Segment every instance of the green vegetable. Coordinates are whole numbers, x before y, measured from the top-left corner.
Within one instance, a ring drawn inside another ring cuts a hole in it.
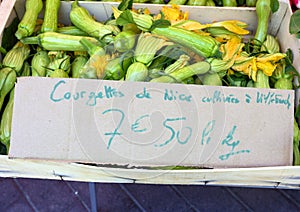
[[[86,63],[87,63],[88,59],[86,56],[80,55],[76,57],[72,63],[71,68],[72,78],[79,78],[79,74],[81,69],[83,68]]]
[[[279,89],[293,89],[293,84],[291,80],[286,78],[281,78],[277,80],[274,86],[274,88]]]
[[[151,0],[150,2],[153,4],[165,4],[164,0]]]
[[[42,25],[41,32],[53,32],[57,31],[58,21],[58,11],[60,7],[60,0],[46,0],[44,16]]]
[[[261,47],[261,51],[266,51],[271,54],[280,52],[280,46],[277,39],[273,36],[268,34],[266,37],[265,41],[264,41],[262,46]]]
[[[293,163],[295,166],[299,166],[300,164],[300,155],[299,148],[300,134],[300,130],[297,122],[295,118],[294,121],[294,127],[293,144],[293,157],[294,155]]]
[[[188,0],[186,4],[186,5],[197,6],[206,6],[207,2],[207,0]]]
[[[230,35],[236,35],[235,33],[228,30],[223,27],[209,27],[205,30],[210,33],[211,36],[215,37]]]
[[[250,81],[248,76],[240,72],[236,72],[233,74],[229,74],[227,73],[226,77],[228,85],[231,86],[243,87],[247,87],[249,82]]]
[[[158,27],[153,30],[152,29],[152,33],[162,36],[164,36],[173,41],[188,48],[201,56],[206,57],[212,57],[218,53],[219,47],[219,42],[217,41],[212,37],[198,34],[188,30],[183,29],[170,26],[169,27],[163,28],[158,28]]]
[[[226,7],[237,7],[237,1],[235,0],[222,0],[223,6]]]
[[[26,0],[25,5],[25,13],[21,21],[18,26],[18,30],[16,31],[15,36],[19,39],[30,36],[33,34],[38,16],[41,11],[43,7],[43,3],[42,0]]]
[[[45,74],[49,76],[52,75],[55,70],[59,69],[64,71],[68,74],[70,72],[71,68],[70,60],[70,56],[65,53],[61,54],[63,55],[58,55],[56,58],[51,61],[50,62],[47,67],[47,74]]]
[[[231,57],[229,60],[225,60],[214,58],[208,58],[206,61],[210,63],[211,67],[211,72],[217,73],[222,71],[226,71],[230,68],[231,68],[234,63],[234,61]]]
[[[244,6],[246,1],[247,0],[237,0],[237,5],[240,6]]]
[[[55,70],[49,74],[49,77],[52,78],[69,78],[69,76],[67,72],[64,71],[66,70],[61,69],[57,69]]]
[[[122,68],[126,73],[126,71],[130,65],[134,62],[134,53],[133,51],[129,51],[127,52],[126,52],[122,54],[119,56],[121,60],[120,63]]]
[[[128,9],[124,11],[118,10],[117,8],[113,7],[112,6],[113,13],[115,18],[118,25],[123,26],[127,25],[128,24],[135,24],[137,28],[143,31],[149,31],[151,28],[153,24],[153,18],[151,15],[145,14],[140,14]]]
[[[90,57],[84,66],[80,69],[78,77],[80,78],[95,79],[104,77],[104,67],[102,67],[102,58],[105,57],[105,51],[102,47],[95,44],[89,40],[85,38],[84,38],[80,40],[80,42],[88,52],[90,56]]]
[[[215,0],[207,0],[206,3],[205,7],[206,6],[216,6],[215,2],[213,1]]]
[[[300,130],[297,122],[295,118],[294,119],[294,126],[293,143],[293,154],[294,158],[293,159],[293,163],[295,166],[299,166],[300,164],[300,155],[299,148],[300,134]],[[293,89],[292,79],[282,78],[276,81],[275,88],[280,89],[289,89],[289,90]],[[297,110],[295,116],[297,117]]]
[[[121,30],[126,31],[130,31],[135,33],[136,34],[142,33],[141,32],[141,31],[137,26],[136,24],[132,23],[128,23],[124,25],[123,24],[123,29]]]
[[[138,39],[134,54],[136,62],[137,61],[143,63],[146,65],[150,64],[155,56],[156,52],[166,45],[170,44],[165,40],[152,35],[152,34],[146,32],[146,33],[141,33]]]
[[[181,55],[186,55],[187,53],[183,50],[182,46],[176,45],[169,45],[165,47],[164,47],[152,61],[149,67],[149,75],[152,79],[153,78],[157,77],[161,74],[157,73],[164,69],[175,61],[179,59]],[[153,76],[150,75],[154,74],[153,75]]]
[[[289,33],[291,34],[295,34],[297,38],[299,38],[300,40],[300,10],[296,10],[292,15],[290,19],[289,26]]]
[[[0,109],[1,111],[5,98],[14,87],[17,77],[16,71],[13,69],[9,67],[5,67],[0,70]]]
[[[103,47],[101,46],[103,45],[99,45],[84,37],[80,40],[80,42],[81,44],[91,57],[94,54],[98,52],[102,52],[104,55],[105,51]]]
[[[87,36],[89,35],[85,32],[81,30],[75,26],[63,26],[65,27],[61,27],[57,28],[57,31],[56,32],[58,33],[70,35],[81,36]]]
[[[9,150],[11,133],[12,119],[13,112],[14,98],[14,87],[10,92],[8,103],[6,105],[1,118],[0,129],[0,141],[5,145],[7,150]]]
[[[222,80],[220,76],[216,73],[209,73],[205,74],[202,78],[202,81],[203,85],[216,86],[222,86]]]
[[[133,0],[133,3],[146,3],[150,1],[151,0]]]
[[[256,5],[257,0],[246,0],[246,6],[249,7],[255,7]]]
[[[164,71],[165,74],[169,74],[173,72],[186,66],[190,60],[190,57],[187,55],[184,54],[180,56],[178,60],[177,60],[172,64],[166,67],[166,69]]]
[[[148,68],[143,63],[139,62],[133,62],[128,68],[126,74],[125,80],[128,81],[145,81],[147,79],[148,75]]]
[[[187,84],[195,84],[195,80],[192,75],[191,77],[187,78],[182,81],[182,83]]]
[[[254,83],[254,87],[257,88],[270,88],[269,81],[269,77],[262,72],[264,71],[258,70],[257,72],[257,76],[256,76],[257,78],[255,82]]]
[[[268,25],[270,16],[272,11],[271,8],[271,0],[257,0],[256,7],[256,12],[258,21],[257,26],[256,32],[254,37],[255,39],[255,45],[257,46],[256,48],[260,49],[261,45],[265,40],[268,32]]]
[[[253,80],[249,80],[246,86],[247,87],[253,87],[251,88],[255,87],[254,82]]]
[[[74,25],[78,28],[92,36],[99,39],[104,39],[105,36],[110,35],[114,35],[119,34],[120,30],[117,26],[113,25],[105,25],[97,21],[92,17],[87,9],[78,5],[78,1],[77,0],[72,3],[72,7],[70,13],[70,19],[73,24]]]
[[[0,54],[4,54],[4,56],[7,52],[5,48],[4,50],[4,48],[0,46]]]
[[[123,31],[116,35],[114,42],[114,47],[117,51],[121,52],[125,52],[131,49],[135,46],[136,34],[134,32],[130,31]]]
[[[57,51],[86,51],[85,49],[80,42],[81,39],[84,38],[96,44],[100,42],[96,39],[91,37],[80,36],[68,35],[55,32],[46,32],[33,37],[28,37],[21,40],[23,44],[34,44],[38,45],[46,50]]]
[[[152,79],[150,82],[154,82],[173,83],[180,83],[190,77],[196,75],[204,74],[208,72],[210,69],[210,65],[208,62],[202,61],[184,67],[176,70],[167,75],[161,76],[157,78]]]
[[[28,58],[30,53],[30,49],[28,45],[24,44],[19,41],[15,45],[11,50],[9,50],[3,59],[2,64],[3,62],[3,65],[14,69],[17,73],[19,76],[23,65],[24,61]]]
[[[104,79],[114,80],[118,80],[122,79],[125,75],[125,72],[121,65],[121,59],[122,58],[118,57],[111,60],[107,63],[104,72],[105,70],[105,75]]]
[[[185,5],[185,4],[187,0],[171,0],[167,3],[171,5],[173,4],[178,5]]]
[[[48,55],[48,52],[44,50],[40,50],[34,55],[31,61],[32,72],[32,76],[34,76],[45,77],[47,72],[47,68],[50,62],[50,59]]]
[[[30,65],[28,61],[25,61],[23,65],[22,72],[20,76],[31,76],[31,69]]]
[[[190,58],[189,56],[185,54],[181,54],[179,58],[176,60],[173,59],[175,58],[167,58],[165,59],[166,61],[161,61],[161,63],[163,64],[156,64],[156,60],[155,62],[153,66],[151,65],[149,68],[149,77],[152,78],[156,78],[161,76],[162,75],[167,75],[179,69],[180,69],[189,64]],[[169,60],[174,62],[169,65],[166,65],[169,63],[164,63]],[[159,59],[166,57],[164,56],[160,56],[157,60],[160,61]],[[167,68],[164,68],[165,67]]]

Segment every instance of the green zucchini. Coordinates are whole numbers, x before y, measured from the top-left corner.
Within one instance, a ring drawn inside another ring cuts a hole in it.
[[[57,31],[58,23],[58,13],[60,6],[60,0],[46,0],[45,10],[43,22],[41,30],[41,32],[53,32]]]
[[[25,5],[25,13],[21,21],[18,26],[18,30],[16,31],[15,36],[19,39],[30,36],[33,34],[38,16],[41,11],[43,7],[43,3],[42,0],[26,0]]]

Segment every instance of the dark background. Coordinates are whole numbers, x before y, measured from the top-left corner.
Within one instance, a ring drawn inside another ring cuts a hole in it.
[[[19,178],[0,178],[0,211],[69,211],[110,211],[204,211],[300,211],[300,190],[264,188],[252,188],[213,186],[185,185],[159,185],[137,184],[97,183],[78,182],[59,180],[25,179]]]

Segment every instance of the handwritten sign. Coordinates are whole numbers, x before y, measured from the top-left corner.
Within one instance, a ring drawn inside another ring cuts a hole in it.
[[[261,89],[155,83],[75,79],[24,78],[19,78],[16,85],[11,144],[9,156],[13,158],[32,158],[62,160],[106,164],[113,164],[137,166],[152,166],[179,165],[207,167],[245,167],[291,165],[292,159],[292,151],[294,100],[294,91],[287,91],[271,89]]]

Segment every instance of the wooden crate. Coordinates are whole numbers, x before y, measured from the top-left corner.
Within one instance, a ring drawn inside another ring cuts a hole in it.
[[[4,155],[0,157],[0,177],[14,177],[48,179],[77,181],[94,182],[121,183],[165,184],[182,184],[205,185],[232,186],[254,187],[300,189],[300,167],[288,166],[249,168],[212,169],[193,169],[181,170],[145,168],[112,167],[98,166],[91,164],[86,164],[71,162],[67,162],[43,160],[15,159],[10,159]],[[15,0],[2,0],[0,7],[0,32],[2,32],[9,18],[15,4]],[[279,30],[274,27],[273,31]],[[15,8],[17,12],[19,8]],[[276,16],[274,20],[276,21]],[[299,64],[297,60],[297,65]]]
[[[300,167],[291,166],[273,167],[247,168],[217,169],[200,169],[178,170],[149,169],[145,168],[139,169],[135,168],[117,167],[107,167],[95,166],[87,164],[59,162],[52,161],[13,159],[9,159],[5,156],[0,156],[0,177],[11,177],[32,178],[77,181],[111,183],[127,183],[150,184],[170,184],[195,185],[228,186],[251,187],[290,189],[300,189]]]
[[[15,3],[15,0],[0,0],[0,18],[1,16],[0,23],[0,32],[3,32],[4,29],[12,11]],[[3,33],[0,33],[0,42],[1,44],[1,39],[2,35],[1,34]]]

